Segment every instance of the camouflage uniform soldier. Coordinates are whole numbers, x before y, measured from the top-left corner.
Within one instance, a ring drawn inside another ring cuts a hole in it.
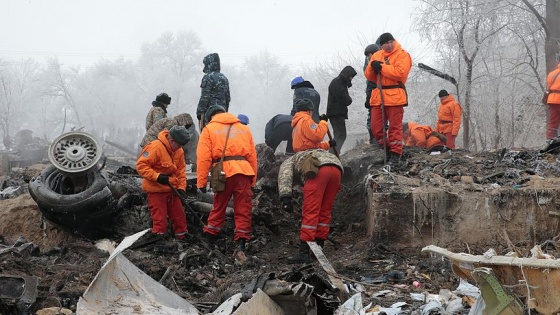
[[[189,139],[186,144],[182,146],[185,153],[185,160],[186,164],[191,164],[193,173],[196,169],[196,147],[198,143],[198,133],[193,124],[193,120],[191,115],[187,113],[183,113],[171,118],[163,118],[151,126],[144,136],[140,144],[142,148],[149,143],[157,139],[160,132],[164,130],[169,130],[173,126],[183,126],[187,129],[190,141]]]
[[[293,180],[297,180],[303,183],[303,195],[302,218],[300,233],[301,241],[298,254],[287,259],[291,263],[306,263],[310,261],[308,241],[315,241],[318,245],[323,246],[325,241],[328,237],[330,229],[332,207],[336,196],[339,190],[343,167],[339,159],[334,155],[323,149],[311,149],[296,153],[281,164],[278,177],[279,194],[283,211],[293,212],[291,196]]]
[[[160,93],[152,103],[152,107],[148,113],[146,119],[146,132],[153,124],[159,120],[167,117],[167,108],[171,102],[171,98],[165,93]]]
[[[205,124],[204,120],[205,114],[208,108],[213,105],[220,105],[224,107],[227,113],[231,99],[230,95],[229,82],[226,76],[220,72],[220,61],[218,53],[213,53],[204,57],[203,61],[204,65],[203,73],[205,73],[201,83],[201,94],[196,113],[199,125],[201,131]]]

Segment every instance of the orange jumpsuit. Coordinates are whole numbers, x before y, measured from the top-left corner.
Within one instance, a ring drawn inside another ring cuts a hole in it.
[[[547,77],[547,89],[550,93],[547,99],[547,105],[549,112],[549,119],[547,124],[546,139],[552,139],[558,136],[558,128],[560,125],[560,62],[557,68],[549,73]]]
[[[414,122],[409,122],[408,125],[409,131],[405,135],[405,144],[408,146],[414,146],[429,149],[435,146],[442,146],[446,144],[441,141],[435,136],[429,136],[433,131],[431,127],[426,125],[420,125]]]
[[[298,111],[292,119],[292,124],[293,132],[292,130],[293,148],[294,152],[298,152],[310,149],[323,149],[328,150],[330,147],[328,141],[323,141],[324,138],[328,130],[328,123],[321,119],[318,124],[313,120],[311,114],[305,111]]]
[[[227,178],[224,191],[215,193],[213,205],[207,224],[204,228],[204,232],[215,235],[219,234],[225,222],[225,212],[229,201],[233,194],[235,227],[233,240],[237,241],[241,239],[250,240],[252,231],[252,198],[253,194],[251,187],[256,184],[257,172],[257,155],[252,135],[248,126],[242,124],[237,117],[229,113],[217,113],[201,132],[197,149],[197,188],[205,188],[208,181],[208,174],[211,167],[220,160],[224,148],[229,127],[231,127],[223,164],[223,169]]]
[[[158,135],[158,139],[147,144],[143,149],[137,161],[136,167],[139,174],[143,177],[142,184],[142,189],[147,193],[148,199],[148,208],[152,217],[153,224],[152,229],[152,233],[157,234],[163,234],[167,232],[167,219],[168,215],[172,224],[175,236],[180,239],[185,237],[187,233],[187,228],[186,215],[179,197],[175,196],[168,185],[158,183],[157,179],[160,174],[166,174],[170,176],[169,181],[176,189],[186,190],[186,165],[184,159],[184,152],[182,147],[175,151],[171,151],[171,146],[167,138],[169,131],[164,129]]]
[[[364,72],[365,76],[369,81],[378,82],[378,76],[371,67],[371,62],[376,60],[382,62],[381,75],[381,85],[383,92],[383,103],[385,111],[385,119],[389,121],[389,128],[387,136],[387,146],[391,152],[400,155],[402,154],[402,143],[403,137],[402,122],[404,110],[404,106],[408,106],[408,97],[404,86],[406,83],[412,64],[412,60],[408,52],[402,49],[401,45],[395,39],[393,51],[388,52],[382,49],[373,54]],[[381,97],[379,88],[373,90],[370,97],[371,115],[371,127],[373,135],[380,145],[383,145],[384,140],[382,115],[381,108]]]
[[[447,140],[446,146],[451,149],[455,149],[455,140],[458,134],[461,125],[461,121],[462,109],[460,104],[456,101],[452,95],[447,95],[443,100],[438,110],[438,119],[436,123],[436,131],[446,136]]]

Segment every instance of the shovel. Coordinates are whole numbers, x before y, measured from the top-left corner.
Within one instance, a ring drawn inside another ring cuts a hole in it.
[[[346,166],[343,165],[343,175],[341,179],[341,181],[349,181],[353,178],[352,174],[352,170],[350,167]],[[336,157],[342,162],[339,155],[338,150],[336,147],[337,146],[332,147],[332,148]],[[333,138],[331,134],[330,129],[327,129],[327,133],[329,140],[333,140]]]

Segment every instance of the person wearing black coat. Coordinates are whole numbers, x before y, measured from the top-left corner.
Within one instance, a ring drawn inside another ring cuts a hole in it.
[[[312,117],[315,122],[319,124],[319,108],[321,99],[319,93],[315,90],[313,85],[309,81],[305,80],[300,75],[291,81],[291,87],[294,91],[293,98],[293,105],[290,115],[294,116],[296,112],[295,105],[298,101],[306,98],[312,101],[313,105]]]
[[[278,114],[268,121],[265,127],[265,142],[274,152],[282,141],[287,141],[286,150],[286,154],[290,155],[294,154],[292,143],[292,128],[291,124],[293,116],[291,115]]]
[[[352,66],[346,66],[337,77],[332,80],[328,89],[328,98],[326,115],[330,121],[333,129],[335,143],[338,148],[339,152],[342,152],[342,147],[347,135],[345,122],[348,118],[348,106],[352,103],[352,99],[349,94],[348,88],[352,86],[351,80],[358,74]],[[330,152],[334,153],[333,147]]]

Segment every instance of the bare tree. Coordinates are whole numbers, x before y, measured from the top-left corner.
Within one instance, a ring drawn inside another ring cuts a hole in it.
[[[48,59],[47,66],[44,72],[43,77],[44,89],[43,93],[46,95],[61,99],[72,109],[72,113],[75,117],[78,126],[83,126],[80,116],[80,111],[73,97],[74,90],[72,84],[78,71],[76,69],[72,69],[65,71],[62,66],[56,58]]]
[[[466,149],[470,148],[471,141],[470,137],[472,121],[471,112],[473,76],[479,51],[485,42],[500,32],[508,24],[495,13],[500,11],[505,5],[504,1],[468,0],[453,1],[449,0],[422,0],[419,9],[419,17],[414,25],[415,29],[425,36],[435,41],[437,49],[445,50],[454,49],[458,50],[465,67],[465,75],[459,75],[459,83],[464,91],[463,116],[463,144]]]
[[[0,59],[0,128],[5,138],[10,138],[10,134],[14,126],[22,122],[26,117],[34,96],[34,84],[37,79],[38,64],[30,59],[17,62],[8,62]]]
[[[556,59],[556,55],[560,53],[560,0],[546,0],[546,6],[544,9],[542,1],[533,1],[533,3],[527,0],[521,0],[526,7],[532,12],[546,34],[545,43],[546,69],[547,73],[555,69],[557,64]],[[512,5],[517,6],[517,1],[513,1]],[[545,11],[545,16],[543,16],[542,11]]]

